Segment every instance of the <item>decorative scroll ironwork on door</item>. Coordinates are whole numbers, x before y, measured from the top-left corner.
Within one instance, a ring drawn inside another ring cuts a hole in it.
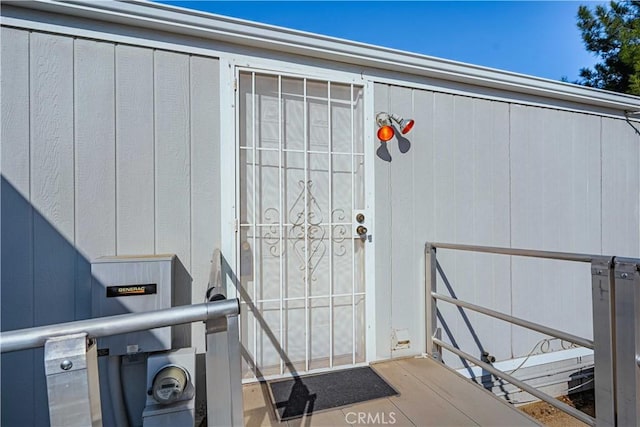
[[[297,372],[359,363],[365,360],[365,334],[364,241],[353,234],[354,214],[364,207],[363,88],[354,85],[242,70],[239,74],[238,103],[239,166],[237,256],[241,293],[248,308],[243,311],[242,338],[246,353],[245,375],[282,376],[293,369]]]

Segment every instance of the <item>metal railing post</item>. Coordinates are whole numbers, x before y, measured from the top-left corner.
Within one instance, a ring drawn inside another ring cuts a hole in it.
[[[231,386],[231,393],[230,393],[232,404],[231,412],[232,414],[232,425],[236,426],[240,426],[244,425],[244,413],[242,383],[242,372],[241,345],[239,333],[239,315],[227,316],[227,337],[229,344],[228,361],[229,359],[229,379]]]
[[[207,427],[221,426],[243,426],[243,403],[241,369],[241,346],[239,338],[239,326],[238,315],[229,315],[223,318],[206,321],[206,379],[207,401]]]
[[[436,247],[427,242],[425,249],[425,298],[426,320],[426,354],[430,355],[438,360],[441,360],[441,350],[439,346],[435,345],[433,338],[436,334],[437,324],[437,300],[431,295],[437,291],[437,268]]]
[[[616,258],[614,268],[615,290],[615,352],[616,384],[617,425],[624,426],[637,425],[640,419],[640,367],[637,362],[640,355],[640,259],[632,259]]]
[[[88,340],[86,332],[47,339],[44,345],[44,359],[50,420],[51,426],[102,426],[102,420],[96,344],[94,340]]]
[[[596,414],[598,426],[615,426],[615,368],[614,345],[614,302],[613,261],[613,257],[597,257],[591,262],[592,290],[593,330],[594,354],[594,383]]]

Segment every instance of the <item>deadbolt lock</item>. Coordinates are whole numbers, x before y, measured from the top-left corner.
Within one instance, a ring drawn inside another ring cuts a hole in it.
[[[359,223],[363,223],[365,219],[365,217],[363,213],[358,213],[356,216],[356,221]]]
[[[367,229],[367,228],[361,225],[356,228],[357,235],[366,235],[368,230]]]

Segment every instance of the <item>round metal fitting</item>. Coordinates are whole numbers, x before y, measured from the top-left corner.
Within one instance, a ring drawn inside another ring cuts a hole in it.
[[[625,279],[628,278],[628,274],[626,273],[621,273],[621,278]]]
[[[358,213],[356,216],[356,221],[359,223],[363,223],[365,219],[365,217],[363,213]]]
[[[61,362],[60,367],[61,369],[66,371],[71,369],[73,367],[73,363],[69,360],[65,360]]]
[[[367,228],[361,225],[357,227],[356,231],[358,235],[366,235],[368,230],[367,229]]]

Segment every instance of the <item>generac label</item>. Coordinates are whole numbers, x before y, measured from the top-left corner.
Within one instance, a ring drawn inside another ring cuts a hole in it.
[[[110,286],[106,288],[106,298],[129,296],[157,294],[157,284],[135,284],[137,285],[115,286]]]

